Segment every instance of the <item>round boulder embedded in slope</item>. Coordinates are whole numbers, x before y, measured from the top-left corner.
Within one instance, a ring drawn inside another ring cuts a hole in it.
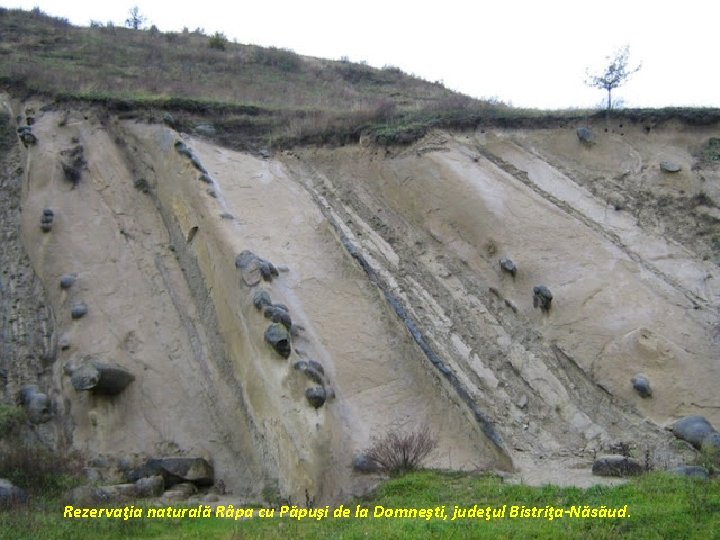
[[[68,289],[73,286],[77,278],[77,274],[66,274],[60,277],[60,287],[63,289]]]
[[[279,323],[283,325],[288,331],[292,328],[292,323],[291,318],[288,312],[281,309],[277,309],[273,314],[271,319],[273,323]]]
[[[279,273],[273,264],[263,259],[259,259],[259,267],[260,273],[262,277],[265,281],[271,281],[273,277],[278,277]]]
[[[309,388],[304,392],[309,403],[316,409],[320,407],[325,403],[326,397],[326,392],[324,387],[320,386],[317,386]]]
[[[42,215],[41,220],[41,227],[44,232],[49,232],[52,228],[53,223],[54,219],[54,211],[49,208],[45,208]]]
[[[323,377],[324,372],[321,365],[317,362],[311,360],[309,362],[302,360],[295,363],[293,367],[297,370],[302,372],[307,377],[318,385],[323,386],[325,385],[325,381]],[[319,366],[319,370],[314,366]]]
[[[273,323],[265,330],[264,337],[265,341],[272,346],[274,350],[284,358],[289,358],[291,351],[291,340],[290,335],[286,327],[279,323]]]
[[[37,137],[30,131],[24,131],[19,135],[21,141],[26,148],[31,145],[36,145],[38,141]]]
[[[87,305],[83,302],[77,302],[72,306],[71,311],[71,315],[72,319],[78,319],[83,317],[87,314],[88,310]]]
[[[235,264],[236,268],[243,269],[248,267],[257,257],[254,253],[248,250],[245,250],[236,256],[235,260]]]
[[[594,143],[595,139],[594,133],[589,128],[585,127],[578,127],[576,130],[576,134],[580,142],[586,145],[590,145]]]
[[[533,286],[533,304],[534,308],[540,308],[544,312],[548,312],[550,309],[553,296],[551,292],[545,285]]]
[[[272,303],[271,297],[267,291],[261,288],[257,289],[253,296],[253,304],[257,310],[263,309],[266,306],[270,306]]]
[[[264,307],[263,312],[264,317],[268,319],[272,319],[276,313],[276,312],[280,312],[289,313],[289,309],[285,305],[281,304],[273,304]]]
[[[105,395],[116,395],[122,392],[135,378],[129,371],[122,367],[104,363],[94,360],[88,360],[82,365],[72,371],[71,378],[71,382],[77,391],[91,391],[96,394]]]
[[[703,416],[697,415],[687,416],[679,420],[672,426],[671,430],[675,436],[690,443],[696,448],[700,448],[705,438],[715,431],[713,427]]]
[[[243,280],[247,286],[251,287],[257,285],[261,280],[270,281],[279,275],[278,271],[272,263],[259,257],[249,250],[245,250],[236,256],[235,263],[236,268],[240,269]]]
[[[636,374],[631,380],[632,386],[641,397],[646,398],[652,397],[652,390],[650,386],[650,382],[646,376],[642,374]]]
[[[517,268],[514,262],[510,259],[506,257],[499,258],[499,264],[502,271],[509,274],[515,279]]]
[[[661,162],[660,163],[660,167],[662,171],[670,173],[675,173],[680,171],[682,167],[678,164],[670,161],[663,161]]]

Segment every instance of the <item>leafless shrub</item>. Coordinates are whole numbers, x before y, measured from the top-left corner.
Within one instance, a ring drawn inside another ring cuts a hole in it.
[[[418,469],[422,463],[438,446],[438,440],[426,425],[410,432],[393,431],[378,439],[374,439],[372,446],[364,452],[366,458],[377,464],[380,470],[391,475],[398,475]]]

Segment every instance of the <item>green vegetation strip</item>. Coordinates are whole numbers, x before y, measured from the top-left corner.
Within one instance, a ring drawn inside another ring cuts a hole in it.
[[[353,501],[342,507],[320,507],[310,512],[290,506],[275,509],[273,517],[259,517],[260,508],[247,507],[240,515],[253,514],[236,520],[236,508],[211,509],[205,505],[171,506],[174,512],[187,507],[184,518],[167,517],[168,508],[156,512],[164,517],[147,518],[150,508],[127,505],[129,515],[140,514],[144,517],[62,517],[68,511],[57,501],[35,501],[30,509],[0,512],[0,538],[195,538],[408,538],[574,538],[584,536],[595,539],[626,538],[714,538],[720,526],[720,484],[718,480],[700,481],[654,473],[617,487],[596,486],[587,490],[549,486],[541,488],[509,484],[496,477],[422,471],[386,481],[370,498]],[[124,512],[122,504],[117,506],[118,515]],[[189,517],[205,513],[211,517]],[[456,510],[466,517],[457,518]],[[602,517],[607,513],[616,517]]]
[[[127,96],[98,93],[72,93],[61,92],[54,97],[57,103],[72,102],[81,102],[105,106],[112,110],[127,111],[137,109],[181,110],[201,114],[215,113],[222,114],[232,113],[254,116],[262,114],[272,114],[276,112],[259,106],[183,97],[171,97],[147,95]]]

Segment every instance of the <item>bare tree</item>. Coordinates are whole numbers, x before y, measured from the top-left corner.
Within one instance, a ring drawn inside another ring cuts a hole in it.
[[[129,10],[129,17],[126,19],[125,24],[128,27],[136,30],[140,29],[147,18],[140,13],[138,6],[135,6]]]
[[[605,57],[610,62],[601,73],[593,74],[586,72],[587,75],[586,84],[592,87],[607,91],[607,111],[612,110],[612,90],[622,85],[635,73],[640,70],[641,66],[640,64],[634,67],[629,67],[628,63],[629,51],[629,47],[627,45],[615,52],[614,57]]]

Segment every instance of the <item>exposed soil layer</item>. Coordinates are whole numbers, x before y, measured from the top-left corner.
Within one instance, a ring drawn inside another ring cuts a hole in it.
[[[53,401],[53,419],[39,428],[89,457],[134,461],[157,454],[207,457],[230,492],[252,499],[272,489],[295,502],[333,500],[365,492],[378,478],[354,473],[351,462],[378,437],[392,431],[426,429],[439,441],[430,466],[470,470],[512,470],[523,482],[589,485],[591,460],[599,452],[628,448],[657,468],[677,464],[687,457],[663,427],[682,415],[700,414],[720,426],[718,281],[720,173],[708,142],[720,133],[717,125],[614,126],[598,120],[595,145],[582,145],[573,128],[484,130],[460,134],[435,131],[408,147],[392,149],[367,143],[337,148],[302,148],[264,159],[174,132],[167,127],[117,118],[94,110],[42,111],[39,104],[4,99],[13,117],[27,106],[38,110],[32,130],[39,142],[22,151],[6,137],[2,205],[10,218],[3,225],[3,356],[4,400],[12,400],[21,385],[39,381]],[[68,373],[87,358],[114,362],[136,377],[120,395],[109,397],[74,390]],[[289,357],[280,356],[263,338],[270,321],[252,304],[260,287],[288,310],[294,329]],[[282,270],[266,281],[236,264],[236,256],[247,249]],[[549,312],[533,308],[533,288],[544,284],[553,294]],[[629,380],[643,372],[652,384],[652,398],[641,398]],[[23,341],[14,308],[32,321],[32,336]],[[326,399],[317,409],[306,396],[320,385]],[[323,366],[319,376],[294,366],[312,360]],[[43,231],[40,220],[48,207],[54,212],[51,231]],[[500,269],[499,258],[509,257],[518,269],[513,275]],[[681,166],[676,174],[661,170],[664,160]],[[76,275],[71,287],[60,288],[61,275]],[[87,315],[74,318],[72,307],[82,301]],[[31,358],[20,371],[21,356]]]

